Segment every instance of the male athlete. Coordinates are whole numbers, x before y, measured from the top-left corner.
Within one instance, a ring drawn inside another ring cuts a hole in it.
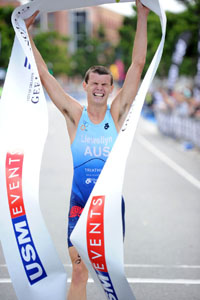
[[[41,81],[53,102],[65,117],[72,150],[74,169],[74,173],[70,203],[68,230],[68,239],[69,253],[72,263],[72,280],[68,294],[68,300],[86,300],[86,286],[88,278],[88,271],[77,251],[70,241],[70,236],[99,175],[115,141],[118,133],[124,122],[138,89],[146,57],[147,41],[147,17],[150,10],[141,4],[140,0],[136,0],[138,18],[137,21],[137,26],[132,56],[132,62],[129,68],[123,85],[114,99],[110,107],[107,104],[107,100],[113,89],[113,79],[111,73],[103,66],[92,67],[86,73],[83,85],[87,98],[87,108],[83,106],[73,98],[65,92],[53,76],[49,73],[46,65],[30,37],[31,42]],[[27,29],[34,22],[37,12],[26,21]]]

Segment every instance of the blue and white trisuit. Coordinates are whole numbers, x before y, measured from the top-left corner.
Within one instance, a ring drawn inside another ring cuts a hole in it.
[[[112,117],[110,112],[110,108],[108,105],[104,119],[101,123],[97,124],[92,123],[89,118],[86,107],[84,107],[77,129],[76,135],[71,147],[73,162],[74,172],[72,186],[68,219],[68,245],[69,247],[73,246],[70,240],[70,236],[90,195],[91,192],[101,172],[116,139],[118,134]],[[124,212],[125,210],[123,197],[122,199],[122,211],[123,233],[125,229],[124,220]]]

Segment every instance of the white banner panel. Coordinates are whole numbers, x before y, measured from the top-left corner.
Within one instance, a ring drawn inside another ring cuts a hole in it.
[[[59,260],[42,218],[39,206],[39,177],[42,154],[44,144],[47,134],[48,125],[46,101],[44,97],[42,86],[38,74],[33,57],[28,47],[24,52],[18,39],[16,36],[0,104],[0,199],[0,233],[1,241],[7,265],[18,299],[65,299],[66,295],[66,274],[63,266]],[[23,29],[23,37],[26,38],[25,29]]]
[[[18,298],[23,300],[66,299],[66,275],[63,267],[59,260],[43,220],[39,206],[39,175],[43,149],[47,134],[48,127],[46,102],[24,22],[23,19],[29,17],[37,10],[47,12],[110,3],[115,3],[115,0],[87,0],[83,1],[79,0],[68,1],[64,0],[51,1],[47,0],[34,0],[29,3],[16,9],[11,17],[16,36],[0,103],[0,219],[0,237],[8,269]],[[161,42],[143,82],[139,92],[116,142],[112,152],[89,200],[74,234],[73,242],[77,247],[96,280],[101,283],[108,299],[134,299],[133,295],[125,278],[123,268],[123,252],[121,220],[121,194],[126,160],[131,144],[145,96],[159,63],[163,48],[166,22],[165,15],[158,0],[143,1],[145,5],[149,6],[160,16],[163,34]],[[101,233],[102,248],[100,256],[95,249],[94,236],[97,232]],[[103,258],[100,262],[96,263],[95,256]],[[96,225],[92,223],[101,224],[101,228]],[[91,260],[94,268],[91,268]]]

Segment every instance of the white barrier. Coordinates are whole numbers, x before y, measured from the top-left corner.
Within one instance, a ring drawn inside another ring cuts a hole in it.
[[[197,119],[184,116],[180,116],[176,114],[172,113],[165,113],[161,111],[157,111],[159,112],[156,112],[156,116],[157,124],[159,129],[163,134],[168,135],[181,140],[190,142],[197,146],[198,147],[200,147],[200,120],[197,120]]]

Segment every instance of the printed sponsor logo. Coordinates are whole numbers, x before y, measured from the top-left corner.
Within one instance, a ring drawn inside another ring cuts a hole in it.
[[[100,173],[102,170],[102,168],[85,168],[85,172],[96,173]]]
[[[40,98],[41,85],[38,77],[33,74],[35,73],[31,73],[31,76],[29,86],[27,98],[27,101],[31,101],[33,104],[37,104],[39,102]]]
[[[37,104],[39,101],[40,100],[41,84],[38,76],[33,73],[35,72],[31,72],[31,75],[29,85],[27,97],[27,101],[31,101],[33,104]],[[29,62],[27,57],[25,57],[24,66],[27,70],[31,70],[31,64]]]
[[[72,218],[76,217],[80,217],[81,214],[83,210],[83,208],[79,206],[72,206],[70,212],[69,217]]]
[[[28,63],[28,59],[29,58],[25,57],[24,67],[29,69],[30,71],[31,67],[30,63]]]
[[[21,25],[19,21],[19,17],[20,19],[24,13],[30,9],[30,7],[28,6],[23,8],[22,8],[20,12],[19,10],[17,14],[16,14],[14,19],[15,27],[21,36],[27,47],[31,50],[31,48],[27,33],[27,32]]]
[[[106,130],[110,127],[109,124],[110,123],[106,123],[104,126],[105,131]]]
[[[88,125],[89,125],[87,121],[83,121],[83,123],[80,127],[81,131],[88,131]]]
[[[11,218],[13,226],[15,236],[21,259],[24,267],[25,272],[30,284],[32,285],[46,277],[47,275],[40,259],[33,241],[30,228],[28,222],[25,209],[23,197],[22,182],[23,159],[24,157],[23,153],[17,152],[8,152],[6,159],[6,174],[7,190],[8,200]]]
[[[34,76],[34,74],[32,74],[29,90],[31,91],[31,95],[30,99],[33,104],[37,104],[38,103],[40,99],[39,100],[41,88],[41,84],[39,79],[38,76]]]
[[[87,244],[88,256],[101,284],[108,299],[116,300],[118,299],[115,292],[111,279],[109,275],[107,267],[105,254],[104,237],[104,210],[105,196],[93,196],[88,213],[87,222]]]
[[[121,131],[124,132],[127,128],[128,125],[131,118],[131,116],[133,112],[133,108],[135,104],[134,102],[133,102],[130,109],[127,117],[122,127]]]
[[[92,184],[90,183],[96,184],[97,179],[91,178],[87,178],[85,181],[86,184]]]

